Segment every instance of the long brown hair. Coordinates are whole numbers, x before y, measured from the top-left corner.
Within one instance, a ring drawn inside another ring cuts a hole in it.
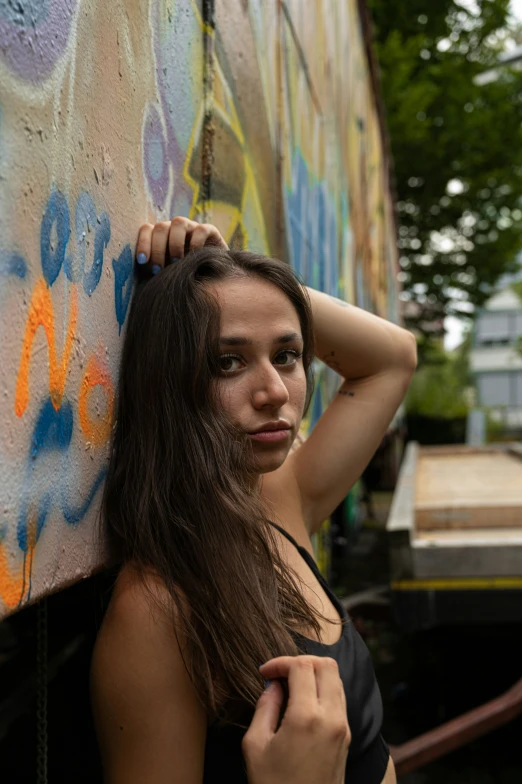
[[[237,700],[254,704],[263,688],[258,666],[274,656],[299,653],[291,631],[305,627],[320,635],[319,616],[301,596],[296,575],[278,554],[277,543],[253,481],[251,454],[246,440],[233,431],[211,389],[218,369],[220,311],[205,283],[239,275],[255,276],[272,283],[286,294],[298,314],[304,342],[303,361],[311,394],[313,346],[312,317],[309,301],[290,267],[282,262],[247,252],[207,247],[189,254],[137,288],[131,307],[121,362],[116,423],[102,507],[102,518],[113,559],[134,564],[142,575],[151,570],[164,582],[187,641],[186,662],[199,696],[210,717]]]

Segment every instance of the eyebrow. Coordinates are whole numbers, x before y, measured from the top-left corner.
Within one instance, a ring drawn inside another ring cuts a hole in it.
[[[244,337],[230,336],[224,336],[219,338],[219,343],[222,345],[233,346],[248,345],[252,345],[254,341],[251,340]],[[280,336],[273,341],[273,344],[282,345],[298,340],[302,341],[302,337],[299,333],[291,332]]]

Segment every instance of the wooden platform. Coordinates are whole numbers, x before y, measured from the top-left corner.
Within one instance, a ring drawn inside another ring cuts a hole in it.
[[[444,578],[522,578],[522,443],[474,448],[465,446],[423,447],[411,441],[406,450],[386,527],[389,536],[390,558],[392,581]]]
[[[420,448],[418,452],[415,481],[414,511],[415,527],[418,531],[436,530],[522,527],[522,458],[514,451],[510,453],[499,448]]]

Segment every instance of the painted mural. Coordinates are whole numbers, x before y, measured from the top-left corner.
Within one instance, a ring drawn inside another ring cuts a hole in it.
[[[119,358],[133,283],[135,242],[139,225],[181,214],[216,223],[230,244],[287,259],[307,283],[393,319],[396,313],[395,237],[386,162],[356,0],[329,3],[324,0],[204,0],[22,0],[0,4],[0,319],[0,616],[16,611],[23,604],[91,573],[103,557],[103,543],[95,540],[94,529],[107,462]],[[326,373],[318,386],[306,426],[312,427],[332,389]]]

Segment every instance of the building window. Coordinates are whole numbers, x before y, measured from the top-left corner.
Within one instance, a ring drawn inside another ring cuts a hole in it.
[[[521,407],[522,407],[522,372],[517,372],[514,374],[515,378],[515,405]]]
[[[497,373],[477,374],[477,384],[479,400],[480,404],[486,406],[507,406],[512,405],[511,398],[511,373],[501,372]]]
[[[508,345],[512,342],[507,338],[503,338],[499,339],[492,339],[482,340],[480,344],[481,347],[486,347],[503,346]]]
[[[491,341],[508,340],[510,336],[508,313],[484,313],[477,319],[477,342],[481,344],[487,341]]]

